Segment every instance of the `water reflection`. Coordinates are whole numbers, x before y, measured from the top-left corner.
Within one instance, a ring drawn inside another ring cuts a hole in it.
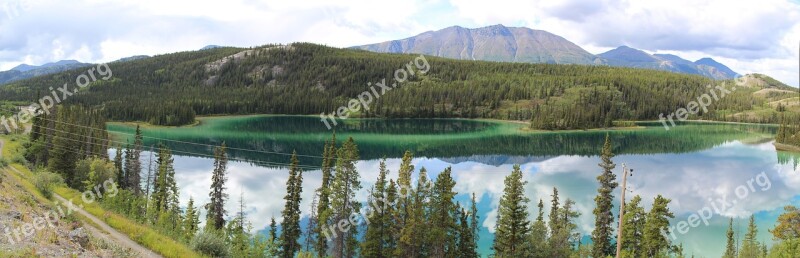
[[[797,165],[800,155],[775,151],[770,138],[774,128],[758,126],[716,125],[685,125],[666,131],[657,127],[633,131],[613,131],[615,160],[618,165],[624,162],[637,172],[627,182],[635,195],[642,195],[644,206],[649,207],[654,197],[661,194],[673,200],[670,207],[676,215],[673,225],[725,195],[730,201],[736,189],[764,171],[771,184],[767,190],[753,192],[719,215],[715,214],[709,225],[691,229],[685,234],[677,236],[689,255],[712,257],[721,255],[724,245],[728,217],[735,217],[741,233],[745,230],[747,216],[755,214],[759,230],[759,241],[771,243],[768,231],[785,204],[800,205],[800,172]],[[413,162],[417,168],[425,167],[433,178],[447,166],[452,166],[459,201],[466,202],[470,193],[478,195],[482,227],[480,249],[485,254],[489,253],[498,204],[503,186],[503,177],[511,172],[513,164],[521,164],[528,184],[526,188],[532,215],[535,202],[541,199],[548,203],[553,187],[557,187],[563,198],[571,198],[577,202],[577,209],[582,213],[579,222],[581,232],[588,235],[593,225],[592,211],[597,188],[596,177],[599,173],[597,154],[606,132],[587,132],[532,134],[509,133],[503,125],[494,125],[477,132],[461,132],[433,137],[428,134],[378,135],[355,132],[339,134],[340,139],[350,134],[355,137],[365,159],[356,163],[366,190],[377,179],[379,156],[388,155],[387,164],[394,179],[400,163],[399,157],[405,149],[411,149],[420,155]],[[265,229],[271,216],[279,219],[285,193],[286,169],[280,165],[267,166],[240,161],[230,162],[228,210],[238,210],[236,202],[242,193],[247,205],[247,214],[256,229]],[[235,147],[288,152],[295,148],[301,153],[318,154],[327,132],[307,132],[295,137],[272,127],[270,134],[247,133],[203,135],[183,132],[179,134],[168,130],[145,131],[147,135],[184,141],[197,141],[210,144],[224,141]],[[185,204],[191,195],[199,203],[207,202],[213,160],[197,155],[184,155],[175,157],[178,184],[181,190],[181,203]],[[321,184],[320,170],[310,169],[304,174],[303,216],[310,215],[313,190]],[[289,157],[231,151],[234,158],[261,162],[286,163]],[[210,147],[171,142],[170,147],[200,153],[210,152]],[[305,165],[318,165],[313,156],[302,159]],[[366,200],[367,193],[365,189],[357,195],[362,200]]]

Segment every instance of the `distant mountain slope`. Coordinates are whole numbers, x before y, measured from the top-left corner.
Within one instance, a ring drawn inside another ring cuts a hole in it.
[[[715,79],[731,79],[740,75],[726,66],[710,58],[703,58],[693,62],[672,54],[649,54],[643,51],[625,46],[622,46],[597,55],[604,59],[605,65],[651,69],[662,70],[680,73],[695,74],[704,76]]]
[[[506,27],[502,25],[495,25],[481,28],[471,29],[455,26],[436,31],[429,31],[410,38],[354,47],[353,48],[375,52],[392,53],[416,53],[456,59],[513,62],[569,64],[594,64],[599,62],[598,58],[575,44],[557,35],[545,31],[519,27]]]
[[[353,47],[351,48],[383,53],[415,53],[454,59],[536,63],[575,64],[589,65],[593,64],[661,70],[680,73],[695,74],[715,79],[734,79],[738,74],[727,67],[709,58],[704,58],[694,62],[670,54],[650,54],[634,48],[623,46],[598,55],[593,55],[572,42],[550,32],[520,27],[508,27],[501,25],[485,27],[472,29],[454,26],[439,30],[426,32],[409,38]]]
[[[16,81],[30,78],[38,76],[62,72],[76,68],[87,66],[91,64],[82,63],[74,60],[62,60],[57,62],[49,63],[39,66],[24,64],[19,65],[7,71],[0,72],[0,85]]]

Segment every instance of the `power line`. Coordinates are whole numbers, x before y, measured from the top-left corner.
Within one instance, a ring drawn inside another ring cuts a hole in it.
[[[240,159],[229,157],[228,159],[230,160],[261,165],[270,166],[278,166],[283,165],[287,167],[292,165],[288,163],[273,162],[254,160]],[[51,129],[54,131],[64,133],[81,137],[84,137],[98,140],[121,144],[121,142],[117,141],[84,135],[77,134],[65,131],[55,129]],[[186,151],[176,150],[171,150],[171,152],[176,153],[180,153],[187,154],[190,156],[198,156],[206,158],[216,158],[212,155],[206,154]],[[61,137],[64,139],[72,141],[81,144],[86,144],[86,143],[94,145],[106,146],[102,143],[84,142],[80,140],[67,137]],[[313,170],[320,169],[320,167],[309,165],[298,165],[300,168]]]
[[[199,143],[176,140],[141,135],[143,138],[147,138],[157,140],[195,145],[213,147],[219,147],[214,145]],[[266,151],[250,149],[239,148],[231,147],[227,147],[228,149],[254,152],[270,154],[282,155],[291,156],[291,153],[287,153],[270,151]],[[93,130],[104,130],[108,132],[105,128],[102,129],[63,122],[45,118],[40,116],[39,119],[59,123],[80,127],[87,128]],[[297,154],[298,157],[318,158],[321,159],[326,158],[322,156],[311,155]],[[134,134],[114,131],[113,133],[134,136],[136,135]]]

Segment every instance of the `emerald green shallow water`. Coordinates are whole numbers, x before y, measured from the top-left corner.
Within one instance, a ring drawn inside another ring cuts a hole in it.
[[[553,187],[558,187],[562,198],[574,198],[581,213],[579,230],[587,236],[591,231],[593,200],[597,186],[595,178],[600,171],[598,155],[606,133],[613,139],[616,164],[625,163],[637,172],[628,183],[634,195],[642,195],[647,207],[656,195],[661,194],[673,200],[671,208],[675,213],[674,225],[723,196],[739,199],[737,204],[713,216],[708,225],[701,225],[675,237],[675,241],[683,243],[688,254],[709,257],[721,256],[724,245],[728,217],[734,217],[744,231],[747,217],[754,213],[760,230],[759,240],[770,243],[768,231],[784,204],[800,205],[800,172],[797,167],[798,155],[775,151],[771,141],[775,127],[756,125],[715,124],[688,123],[667,131],[657,123],[642,123],[641,129],[605,131],[544,132],[533,133],[519,130],[524,125],[486,121],[443,119],[348,119],[335,128],[338,141],[353,137],[359,145],[361,160],[357,163],[365,189],[372,185],[377,177],[378,160],[385,156],[389,167],[395,174],[404,150],[415,152],[415,168],[425,167],[434,176],[448,166],[452,167],[459,201],[465,201],[470,193],[477,193],[483,226],[480,247],[484,255],[489,253],[497,204],[502,193],[503,177],[509,173],[513,164],[520,164],[526,175],[528,197],[535,202],[542,198],[547,204]],[[292,151],[299,153],[301,165],[306,169],[303,197],[304,217],[309,214],[313,190],[320,186],[319,169],[323,144],[332,134],[317,117],[297,116],[244,116],[234,117],[203,118],[199,126],[178,128],[144,128],[145,145],[167,144],[174,151],[177,175],[183,204],[191,196],[204,203],[210,183],[212,146],[224,142],[231,147],[229,193],[234,201],[243,193],[248,207],[248,214],[257,229],[264,229],[271,216],[279,217],[285,192],[286,164]],[[741,199],[735,196],[735,189],[763,172],[769,184],[758,187]],[[126,142],[135,128],[122,124],[108,124],[117,142]],[[358,195],[366,201],[366,190]],[[235,209],[232,201],[228,209]],[[143,155],[146,163],[149,155]]]

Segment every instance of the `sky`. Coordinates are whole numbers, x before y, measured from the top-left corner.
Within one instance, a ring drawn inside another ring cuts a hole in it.
[[[711,57],[741,74],[764,73],[792,86],[800,85],[800,0],[729,1],[723,0],[694,1],[690,0],[649,1],[573,0],[488,1],[456,0],[416,0],[394,1],[368,0],[300,0],[290,1],[228,0],[224,1],[194,0],[185,1],[167,0],[112,1],[106,0],[0,0],[0,70],[7,70],[22,63],[37,65],[67,59],[96,63],[107,62],[134,55],[153,55],[198,49],[208,45],[249,47],[275,43],[310,42],[337,47],[347,47],[410,37],[427,31],[440,29],[455,25],[474,28],[499,24],[543,30],[559,35],[596,54],[624,45],[655,53],[675,54],[693,61],[703,57]]]

